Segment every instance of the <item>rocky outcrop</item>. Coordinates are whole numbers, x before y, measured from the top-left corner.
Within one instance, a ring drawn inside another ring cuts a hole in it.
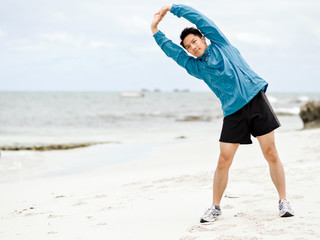
[[[211,117],[207,116],[185,116],[185,117],[177,119],[176,120],[176,121],[183,122],[188,122],[192,121],[190,122],[197,121],[211,121]]]
[[[311,101],[307,103],[300,108],[300,114],[299,114],[304,124],[304,128],[315,128],[320,127],[320,101]]]
[[[67,150],[76,148],[80,148],[87,147],[99,144],[118,143],[120,142],[117,142],[106,141],[104,142],[95,142],[81,143],[59,144],[41,145],[37,145],[21,146],[23,145],[15,146],[0,146],[0,150],[5,151],[22,151],[20,150],[29,151],[40,151],[59,150]],[[1,156],[1,151],[0,153],[0,158]]]

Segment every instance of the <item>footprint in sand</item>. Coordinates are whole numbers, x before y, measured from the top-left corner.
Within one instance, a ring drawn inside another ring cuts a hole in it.
[[[144,185],[140,187],[140,190],[144,190],[142,191],[147,190],[154,188],[154,186],[152,185]]]
[[[63,195],[59,195],[55,196],[55,198],[65,198],[67,196]]]
[[[207,227],[203,226],[203,224],[201,225],[195,225],[189,228],[187,231],[192,233],[195,232],[203,232],[214,231],[213,229],[205,228]]]
[[[87,203],[83,201],[81,201],[81,200],[73,204],[73,206],[80,206],[88,204]]]
[[[33,210],[36,208],[34,207],[29,207],[31,208],[26,208],[20,211],[16,210],[14,210],[13,214],[23,214],[24,212],[24,216],[31,216],[39,214],[40,213],[35,213]]]
[[[301,195],[300,195],[295,195],[290,198],[292,199],[301,199],[305,197]]]
[[[226,198],[240,198],[240,197],[236,195],[227,194],[223,196]]]
[[[101,195],[96,195],[95,198],[106,198],[108,196],[104,194],[99,194]]]
[[[48,219],[63,218],[65,216],[63,215],[57,215],[51,214],[48,216]]]
[[[39,213],[26,213],[24,216],[28,217],[29,216],[39,215],[37,214]]]
[[[106,223],[98,223],[97,226],[106,226],[108,224]]]
[[[224,204],[223,209],[232,209],[235,208],[231,205],[225,205]]]
[[[185,237],[181,237],[180,240],[195,240],[199,237],[193,236],[183,236]]]
[[[237,213],[233,216],[236,217],[242,217],[246,216],[246,214],[242,212],[238,212],[240,213]]]

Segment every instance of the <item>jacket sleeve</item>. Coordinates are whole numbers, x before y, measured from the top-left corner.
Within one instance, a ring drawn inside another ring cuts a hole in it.
[[[202,33],[202,34],[212,42],[222,44],[230,44],[226,37],[224,35],[215,24],[214,22],[198,11],[193,8],[192,7],[181,4],[177,5],[173,4],[170,12],[178,17],[182,17],[186,19],[197,26],[197,27]]]
[[[155,34],[153,36],[159,46],[167,56],[171,58],[176,62],[182,67],[186,69],[189,74],[195,77],[200,79],[197,61],[195,58],[188,55],[183,48],[174,43],[166,37],[164,33],[163,34],[160,30]]]

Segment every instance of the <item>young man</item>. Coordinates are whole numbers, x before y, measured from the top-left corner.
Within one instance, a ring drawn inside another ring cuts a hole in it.
[[[279,209],[281,218],[293,216],[293,211],[289,203],[286,199],[285,178],[284,170],[276,149],[274,137],[274,129],[278,128],[280,124],[267,99],[265,93],[268,83],[257,75],[244,60],[237,49],[232,45],[213,22],[201,13],[189,6],[172,4],[163,6],[154,16],[151,26],[152,33],[157,43],[167,56],[174,60],[190,74],[195,77],[203,80],[221,101],[224,117],[220,140],[220,154],[217,167],[214,174],[213,193],[213,204],[205,213],[200,220],[202,223],[215,221],[221,214],[220,202],[228,182],[228,173],[235,154],[240,144],[252,144],[250,134],[257,138],[264,156],[268,163],[271,177],[279,195]],[[168,11],[180,18],[184,17],[199,28],[185,28],[181,34],[181,44],[193,57],[188,55],[182,48],[171,41],[158,29],[158,25]],[[212,43],[207,45],[206,38]]]

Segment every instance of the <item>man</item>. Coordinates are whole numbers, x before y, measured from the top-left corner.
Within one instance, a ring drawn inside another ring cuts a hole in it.
[[[294,215],[292,208],[286,199],[285,178],[284,170],[276,149],[274,137],[274,131],[280,124],[265,95],[268,83],[257,75],[244,60],[237,49],[232,45],[213,22],[201,13],[189,6],[172,4],[163,6],[154,16],[151,26],[152,33],[157,43],[166,54],[184,68],[193,76],[203,80],[221,101],[224,117],[220,140],[220,155],[214,176],[213,191],[213,205],[205,212],[200,221],[202,223],[215,221],[221,214],[220,202],[228,182],[228,173],[235,154],[240,144],[252,144],[250,134],[257,138],[264,156],[268,163],[271,177],[279,196],[279,211],[281,217],[289,217]],[[168,11],[180,18],[184,17],[199,28],[185,28],[181,34],[181,44],[193,57],[188,55],[182,48],[171,41],[158,29],[158,25]],[[207,45],[206,38],[212,43]]]

